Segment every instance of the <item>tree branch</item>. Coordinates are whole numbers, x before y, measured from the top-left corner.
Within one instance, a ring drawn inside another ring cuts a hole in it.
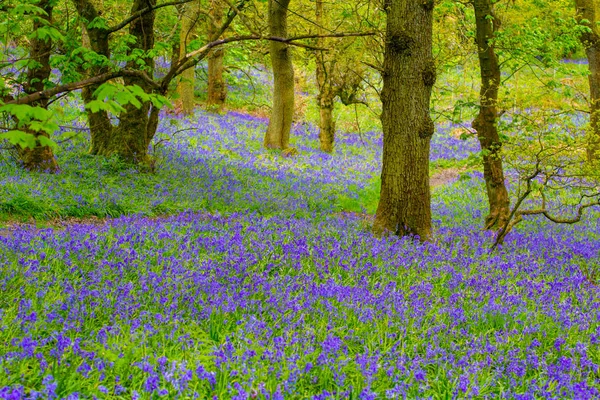
[[[314,50],[327,51],[328,49],[297,43],[295,41],[307,39],[337,37],[335,38],[348,37],[370,36],[376,34],[373,32],[344,32],[346,33],[323,34],[321,35],[317,34],[305,35],[287,38],[271,36],[254,35],[238,36],[226,38],[214,41],[193,52],[186,55],[188,59],[204,53],[215,47],[229,43],[234,42],[256,40],[274,41],[296,46]]]
[[[170,69],[160,82],[161,89],[163,93],[167,91],[169,84],[173,78],[189,68],[193,67],[202,59],[207,55],[209,50],[214,46],[207,49],[202,56],[195,59],[191,55],[187,54],[174,65],[171,65]],[[235,9],[231,8],[228,13],[225,21],[217,31],[211,37],[207,38],[212,42],[216,41],[229,27],[238,14],[239,10],[242,10],[247,0],[241,0],[239,5]]]
[[[136,70],[123,69],[121,70],[115,71],[102,74],[80,81],[57,86],[53,88],[42,91],[35,92],[19,98],[7,102],[4,104],[27,104],[44,99],[48,99],[59,94],[72,91],[96,84],[100,84],[114,78],[127,76],[140,78],[142,79],[151,86],[156,89],[160,89],[160,86],[144,72]]]
[[[196,0],[180,0],[176,1],[172,1],[156,5],[152,7],[148,7],[137,12],[133,14],[118,24],[113,26],[104,31],[108,34],[113,33],[123,28],[136,19],[148,13],[164,7],[170,6],[174,6],[183,4],[191,2]]]

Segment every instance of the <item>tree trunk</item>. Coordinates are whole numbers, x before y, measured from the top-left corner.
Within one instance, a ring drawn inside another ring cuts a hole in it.
[[[179,61],[180,53],[180,44],[178,40],[177,41],[172,43],[171,49],[172,49],[170,65],[174,65]]]
[[[581,42],[585,49],[588,60],[588,67],[590,72],[588,77],[590,92],[590,123],[591,129],[587,151],[588,161],[598,161],[600,158],[600,34],[597,25],[596,12],[596,8],[594,0],[576,0],[576,11],[578,23],[588,27],[591,31],[583,33],[580,37]]]
[[[497,23],[493,16],[492,4],[490,0],[473,0],[473,4],[476,21],[476,39],[480,68],[481,80],[479,113],[472,124],[477,133],[483,155],[484,178],[486,183],[487,194],[489,206],[489,213],[485,221],[485,229],[495,229],[504,226],[510,212],[510,203],[507,188],[506,190],[501,153],[501,143],[497,128],[497,112],[498,92],[501,76],[499,64],[494,48],[493,40]]]
[[[223,75],[223,70],[224,48],[220,46],[211,50],[208,56],[208,97],[207,102],[209,106],[215,106],[219,108],[223,106],[226,100],[227,90]],[[212,0],[209,11],[212,19],[208,21],[208,37],[212,38],[217,32],[222,23],[223,13],[222,4],[217,0]]]
[[[128,162],[139,164],[145,164],[149,163],[148,154],[148,147],[155,133],[156,124],[148,117],[156,112],[151,106],[151,102],[144,102],[140,108],[130,104],[124,106],[125,111],[120,114],[118,127],[112,136],[106,156],[116,155]],[[155,11],[143,15],[131,22],[129,34],[137,39],[130,47],[129,54],[137,50],[142,50],[146,52],[154,47],[154,29]],[[139,85],[146,93],[151,93],[152,89],[147,82],[140,78],[134,77],[124,77],[124,85]],[[156,6],[156,0],[135,0],[130,13],[132,15],[150,6]],[[153,76],[154,62],[152,57],[143,58],[144,66],[147,70],[149,75]],[[135,59],[127,63],[127,67],[132,69],[139,68]]]
[[[86,108],[91,144],[89,152],[93,155],[104,155],[108,153],[114,128],[106,111],[92,112]],[[105,29],[96,27],[92,28],[85,26],[81,36],[83,36],[82,43],[84,46],[89,45],[92,50],[99,55],[104,57],[108,60],[110,58],[109,41],[108,34]],[[90,22],[99,17],[100,15],[90,0],[73,0],[78,13],[83,19]],[[86,106],[93,99],[93,93],[101,85],[97,84],[86,87],[82,90],[82,98]],[[109,71],[104,65],[93,65],[87,73],[89,78]]]
[[[294,74],[289,45],[271,40],[269,45],[274,79],[273,108],[272,106],[271,116],[266,134],[265,133],[264,144],[266,148],[287,149],[289,145],[289,139],[294,111]],[[269,0],[269,35],[284,38],[287,36],[287,11],[290,0]]]
[[[320,149],[325,152],[329,153],[333,152],[335,136],[335,121],[333,117],[333,98],[327,99],[320,97],[319,101],[320,113],[319,138],[320,144]]]
[[[431,218],[429,172],[429,161],[430,141],[434,131],[434,125],[430,116],[430,97],[436,74],[432,50],[432,33],[434,0],[395,0],[386,2],[387,21],[382,94],[383,157],[380,198],[373,230],[377,234],[417,235],[422,240],[428,240],[431,235]]]
[[[319,92],[317,97],[320,113],[319,135],[320,149],[325,152],[330,153],[333,151],[335,132],[335,121],[333,118],[333,107],[335,95],[330,75],[333,69],[332,64],[336,61],[330,59],[330,53],[323,51],[317,51],[315,56],[316,60],[316,79]],[[319,34],[323,34],[322,27],[324,23],[323,12],[323,0],[316,0],[316,22],[319,27]],[[326,48],[325,38],[317,38],[317,47]]]
[[[52,42],[48,37],[46,41],[36,36],[30,40],[30,59],[35,62],[35,66],[30,66],[27,73],[27,78],[26,93],[32,93],[43,90],[46,82],[49,78],[51,73],[51,68],[49,62],[52,49]],[[58,165],[51,148],[47,146],[42,146],[36,139],[36,147],[32,149],[30,148],[19,148],[19,154],[24,166],[27,170],[53,173],[59,170]],[[52,23],[53,0],[40,0],[37,5],[45,11],[47,15],[40,15],[34,20],[33,27],[34,32],[43,27]],[[41,136],[50,137],[47,133],[42,131],[26,128],[25,129],[28,133],[32,134],[37,138]],[[44,99],[31,104],[31,106],[47,108],[48,102]]]
[[[195,68],[188,68],[180,74],[177,87],[179,108],[184,115],[188,115],[192,113],[194,108],[194,94],[195,72]],[[197,24],[198,14],[198,2],[194,1],[185,5],[181,19],[180,42],[180,58],[184,58],[188,51],[188,46],[194,35],[193,33]]]

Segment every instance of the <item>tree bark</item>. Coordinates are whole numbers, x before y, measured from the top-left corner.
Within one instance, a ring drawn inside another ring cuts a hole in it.
[[[383,157],[380,198],[373,230],[378,235],[392,233],[402,236],[409,235],[416,235],[422,240],[428,240],[431,235],[431,218],[429,172],[429,156],[431,136],[434,132],[434,125],[430,116],[430,97],[436,74],[432,50],[433,0],[393,0],[385,3],[385,9],[387,13],[386,36],[382,95]]]
[[[264,140],[265,148],[287,149],[289,145],[289,139],[294,111],[294,74],[290,50],[287,44],[275,41],[269,43],[274,80],[273,104],[269,123]],[[287,11],[290,0],[269,0],[269,35],[284,38],[287,38]]]
[[[88,108],[86,112],[88,119],[88,124],[90,131],[90,138],[91,144],[89,152],[93,155],[99,155],[106,154],[109,148],[114,128],[106,111],[91,112]],[[85,24],[82,43],[84,45],[89,44],[92,50],[96,53],[104,57],[108,60],[110,58],[109,39],[109,34],[105,29],[96,27],[90,28]],[[101,16],[90,0],[73,0],[78,13],[88,23]],[[82,89],[82,98],[85,105],[94,100],[93,93],[102,83],[88,86]],[[101,65],[93,65],[86,74],[90,77],[99,75],[108,72],[108,67]]]
[[[584,47],[587,55],[589,72],[588,78],[590,93],[590,122],[591,130],[587,150],[588,160],[596,162],[600,159],[600,33],[597,26],[596,7],[594,0],[576,0],[576,12],[578,23],[587,27],[591,30],[580,35],[580,40]]]
[[[155,114],[150,102],[144,102],[140,108],[130,104],[124,106],[125,111],[120,114],[119,125],[113,135],[106,156],[116,155],[128,162],[139,164],[145,164],[149,163],[148,154],[148,147],[154,135],[157,124],[149,118]],[[146,52],[154,47],[154,29],[155,11],[147,13],[131,22],[129,33],[137,40],[130,46],[129,53],[139,50]],[[154,90],[146,81],[138,77],[127,76],[123,79],[125,85],[139,85],[146,93],[150,93]],[[156,0],[135,0],[130,13],[131,15],[148,7],[156,6]],[[153,76],[154,60],[150,57],[144,57],[143,62],[144,66],[150,76]],[[127,62],[127,68],[135,69],[137,64],[136,60]]]
[[[209,106],[214,106],[219,108],[223,106],[225,102],[227,93],[227,88],[224,80],[223,71],[224,48],[221,46],[211,50],[208,56],[208,95],[207,102]],[[223,15],[223,11],[221,2],[217,0],[212,0],[209,11],[212,18],[208,22],[208,37],[211,38],[217,33],[222,23]]]
[[[35,36],[30,43],[30,59],[36,63],[28,68],[27,77],[27,84],[25,90],[28,94],[44,90],[45,84],[49,78],[51,73],[51,68],[49,62],[52,49],[52,42],[49,38],[45,40]],[[27,170],[34,171],[55,173],[59,171],[58,163],[50,147],[41,145],[36,138],[36,148],[19,148],[19,154],[24,166]],[[40,0],[37,5],[45,11],[47,15],[40,15],[34,19],[33,28],[34,32],[52,22],[53,1],[49,0]],[[28,128],[23,129],[37,138],[41,136],[50,137],[46,132]],[[49,102],[45,99],[41,99],[30,106],[47,108]]]
[[[329,153],[333,152],[335,136],[335,121],[333,118],[334,99],[336,95],[330,75],[333,69],[332,64],[336,62],[330,58],[330,53],[323,51],[317,51],[315,56],[316,60],[316,76],[317,86],[319,91],[317,97],[320,113],[319,133],[320,149],[325,152]],[[316,22],[319,27],[319,34],[324,34],[322,26],[324,22],[323,13],[323,0],[316,0]],[[317,38],[317,47],[322,48],[326,48],[325,38]]]
[[[193,113],[194,103],[194,94],[195,72],[195,68],[189,68],[181,73],[177,86],[179,108],[182,114],[187,115]],[[181,21],[180,40],[180,59],[184,57],[188,51],[188,46],[193,38],[193,33],[197,25],[198,13],[198,1],[184,5]]]
[[[319,133],[320,149],[325,152],[332,153],[334,148],[335,132],[336,127],[334,118],[333,117],[333,98],[324,98],[322,95],[319,99],[320,117]]]
[[[489,212],[485,221],[485,229],[495,229],[504,226],[510,212],[510,203],[504,177],[502,158],[500,153],[502,144],[499,137],[497,127],[497,113],[498,91],[501,77],[501,73],[493,42],[497,23],[494,17],[491,0],[473,0],[476,23],[476,39],[480,69],[481,80],[479,113],[472,124],[477,133],[483,155],[484,178],[486,186],[489,208]]]

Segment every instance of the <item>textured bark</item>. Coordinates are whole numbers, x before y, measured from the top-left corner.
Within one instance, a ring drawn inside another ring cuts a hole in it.
[[[590,28],[590,32],[586,32],[581,35],[580,39],[585,49],[588,60],[589,73],[588,77],[590,93],[590,108],[591,115],[590,119],[591,131],[587,151],[588,160],[596,162],[600,160],[600,33],[597,26],[596,7],[594,0],[576,0],[576,11],[578,23],[586,26]]]
[[[52,43],[50,39],[44,40],[37,37],[33,37],[30,43],[30,57],[36,64],[28,69],[26,91],[28,93],[32,93],[44,90],[45,82],[50,78],[51,68],[49,62],[52,49]],[[48,172],[53,173],[59,170],[58,165],[51,148],[47,146],[43,146],[36,140],[37,144],[35,148],[19,148],[19,154],[25,168],[32,171]],[[50,0],[40,0],[37,5],[47,13],[46,15],[39,15],[38,19],[34,20],[33,28],[34,32],[49,23],[52,23],[53,2]],[[46,132],[25,128],[24,130],[33,135],[37,138],[41,136],[49,137]],[[48,104],[47,99],[42,99],[30,105],[46,108]]]
[[[148,163],[148,147],[155,133],[156,124],[148,117],[156,112],[151,109],[151,103],[145,101],[140,108],[130,104],[124,106],[125,111],[121,113],[119,120],[119,126],[113,134],[105,154],[107,156],[116,155],[128,162],[144,164]],[[148,51],[154,47],[154,28],[155,12],[151,11],[134,20],[130,25],[129,34],[136,38],[136,42],[130,45],[130,53],[136,50]],[[138,77],[126,76],[124,80],[124,85],[138,85],[148,93],[152,92],[153,88],[144,80]],[[135,0],[130,13],[132,15],[139,11],[156,5],[156,0]],[[145,68],[151,77],[154,69],[154,61],[151,57],[143,58]],[[136,60],[128,62],[127,67],[132,69],[136,68]]]
[[[105,111],[92,112],[86,109],[90,134],[91,144],[89,152],[93,155],[97,155],[106,154],[111,145],[110,143],[113,135],[113,129],[108,113]],[[83,45],[89,45],[94,52],[109,59],[110,56],[108,32],[104,29],[100,28],[88,28],[87,25],[84,29],[83,40]],[[98,12],[91,1],[87,0],[73,0],[79,15],[85,20],[90,22],[101,15]],[[93,93],[102,83],[98,83],[82,89],[82,98],[86,106],[93,99]],[[102,65],[94,65],[85,73],[90,77],[99,75],[108,72],[108,68]]]
[[[376,234],[394,233],[400,236],[417,235],[422,240],[428,240],[431,235],[431,218],[429,172],[429,161],[430,141],[435,129],[429,113],[431,90],[435,80],[435,68],[432,51],[432,42],[433,0],[395,0],[386,2],[387,21],[382,94],[383,157],[380,199],[373,228]]]
[[[180,55],[180,44],[178,40],[176,42],[172,43],[172,49],[170,65],[175,65],[178,63]]]
[[[333,152],[335,136],[335,121],[333,117],[333,99],[329,102],[324,102],[323,96],[319,100],[320,113],[319,132],[320,149],[325,152],[329,153]]]
[[[315,56],[316,60],[316,76],[317,86],[319,91],[317,97],[320,113],[319,133],[320,149],[325,152],[331,153],[333,151],[335,136],[335,121],[333,118],[333,109],[334,99],[336,95],[330,75],[335,59],[331,59],[330,52],[321,51],[317,51]],[[323,34],[324,14],[322,0],[316,0],[316,22],[319,27],[319,34]],[[317,38],[317,47],[326,48],[325,38]]]
[[[184,57],[188,51],[188,46],[193,38],[195,29],[197,24],[198,14],[198,2],[193,2],[185,4],[181,21],[180,40],[179,44],[180,52],[180,59]],[[194,96],[195,68],[189,68],[181,73],[177,86],[177,90],[179,97],[178,101],[179,109],[183,114],[188,115],[192,113],[195,105]]]
[[[268,127],[264,140],[264,144],[266,148],[287,149],[289,145],[289,139],[294,111],[294,74],[290,50],[287,44],[271,40],[269,45],[274,79],[273,105],[270,119]],[[287,36],[287,11],[290,0],[269,0],[269,35],[284,38]]]
[[[502,144],[499,137],[497,127],[497,113],[498,91],[501,77],[501,73],[493,42],[496,26],[496,21],[493,17],[493,12],[491,0],[473,0],[476,22],[476,41],[478,48],[478,55],[480,67],[481,80],[479,113],[472,124],[477,133],[483,155],[484,179],[486,183],[486,187],[489,206],[489,212],[485,222],[485,229],[495,229],[504,226],[510,212],[510,203],[508,193],[505,184],[502,159],[500,153]]]
[[[227,93],[227,88],[224,80],[223,71],[224,48],[221,46],[211,50],[208,56],[208,97],[207,99],[208,105],[219,107],[223,106],[225,102]],[[212,0],[210,7],[210,15],[213,19],[208,21],[208,37],[211,38],[217,34],[222,23],[223,15],[223,4],[217,0]]]
[[[118,156],[128,162],[145,164],[149,161],[147,150],[156,129],[157,112],[153,110],[150,103],[144,103],[139,109],[130,104],[124,106],[125,110],[119,117],[119,125],[115,127],[111,124],[108,114],[103,111],[93,113],[88,110],[88,120],[91,133],[91,154],[103,156]],[[136,18],[129,24],[129,33],[136,41],[130,45],[129,54],[136,50],[148,51],[154,47],[154,27],[155,11],[150,11]],[[87,32],[92,50],[108,59],[110,55],[109,46],[109,29],[87,28]],[[100,15],[90,0],[73,0],[79,15],[88,21],[92,21]],[[152,92],[153,88],[151,83],[139,76],[130,75],[122,77],[125,85],[138,85],[148,93]],[[134,0],[130,15],[156,5],[156,0]],[[87,86],[82,92],[82,96],[86,104],[93,99],[93,93],[101,84]],[[153,59],[149,57],[143,60],[144,69],[149,77],[153,75],[154,63]],[[106,67],[100,65],[92,67],[90,75],[98,75],[106,71]],[[139,70],[140,67],[136,61],[130,61],[125,67],[131,70]]]

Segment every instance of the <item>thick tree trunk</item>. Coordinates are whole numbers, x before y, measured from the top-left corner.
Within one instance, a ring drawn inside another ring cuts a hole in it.
[[[49,78],[51,73],[51,68],[49,62],[52,49],[52,43],[50,39],[45,40],[35,36],[31,41],[30,46],[30,56],[31,60],[35,61],[35,65],[28,68],[27,79],[26,93],[32,93],[43,90],[46,82]],[[58,165],[51,148],[47,146],[41,146],[38,140],[36,147],[32,149],[28,148],[19,148],[19,154],[24,166],[28,170],[53,173],[59,170]],[[34,20],[33,28],[34,32],[52,22],[53,1],[49,0],[40,0],[37,5],[45,11],[47,15],[39,15],[38,19]],[[48,137],[48,134],[42,131],[25,128],[27,132],[33,134],[36,138],[42,136]],[[46,108],[48,104],[46,98],[30,105]]]
[[[224,48],[221,46],[213,49],[208,56],[208,95],[207,102],[209,106],[222,107],[225,103],[227,92],[227,88],[224,80],[223,71]],[[210,14],[213,19],[208,21],[208,38],[214,37],[222,23],[223,13],[223,6],[219,0],[212,0],[210,7]]]
[[[269,45],[274,79],[273,108],[272,106],[271,116],[266,134],[265,133],[264,144],[266,148],[287,149],[289,145],[289,139],[294,111],[294,74],[289,45],[271,40]],[[269,35],[279,37],[287,38],[287,11],[290,0],[269,0]]]
[[[417,235],[422,240],[428,240],[431,235],[431,218],[429,172],[429,161],[430,141],[434,131],[434,125],[429,114],[431,90],[436,78],[436,74],[432,50],[432,33],[434,0],[417,1],[413,0],[396,0],[386,2],[387,22],[382,95],[383,159],[381,178],[381,193],[373,230],[377,234],[394,233],[401,236],[408,235]]]
[[[128,162],[143,164],[149,163],[148,152],[148,146],[155,133],[156,125],[148,116],[156,114],[149,102],[144,102],[140,108],[130,104],[124,106],[125,111],[120,114],[118,129],[114,132],[106,156],[116,155]],[[131,22],[129,32],[136,40],[130,47],[130,54],[136,50],[148,51],[154,47],[154,29],[155,11],[145,14]],[[138,85],[148,93],[152,93],[152,89],[144,79],[134,77],[124,77],[124,85]],[[135,0],[130,13],[132,15],[141,10],[156,5],[156,0]],[[142,59],[149,75],[153,76],[154,61],[151,57]],[[132,69],[139,68],[135,60],[128,62],[127,67]]]
[[[106,111],[91,112],[90,110],[86,110],[90,132],[91,145],[89,152],[93,155],[100,155],[107,154],[110,147],[114,128]],[[84,28],[82,44],[90,46],[91,50],[104,57],[108,60],[110,58],[109,39],[106,30],[98,27],[90,28],[86,26]],[[100,15],[90,0],[73,0],[79,15],[84,19],[90,22],[99,17]],[[101,85],[97,84],[82,89],[82,98],[86,106],[93,99],[93,93]],[[109,71],[106,67],[101,65],[93,65],[87,73],[91,77],[104,73]]]
[[[333,108],[335,93],[330,75],[332,71],[332,67],[335,60],[330,60],[330,52],[317,51],[315,56],[316,60],[316,79],[319,92],[317,97],[320,113],[319,135],[320,147],[322,151],[330,153],[333,151],[335,135],[335,121],[333,118]],[[316,0],[316,22],[319,27],[319,34],[323,33],[322,27],[324,23],[323,0]],[[317,47],[326,48],[325,38],[318,38]]]
[[[180,111],[185,115],[190,115],[193,111],[195,102],[194,97],[195,68],[189,68],[181,73],[177,86],[177,90],[179,97],[178,103]],[[198,13],[198,1],[185,4],[181,21],[180,40],[180,58],[184,58],[188,51],[188,46],[194,35],[193,33],[197,25]]]
[[[600,160],[600,33],[597,26],[596,7],[594,0],[575,0],[578,24],[587,26],[591,32],[586,32],[581,35],[580,39],[585,49],[588,60],[588,65],[590,73],[588,77],[590,92],[590,110],[591,114],[590,121],[591,129],[587,151],[588,161],[596,161]]]
[[[492,4],[490,0],[473,0],[476,22],[476,39],[481,74],[480,105],[479,113],[472,124],[477,133],[483,155],[484,178],[486,183],[487,194],[489,206],[489,213],[485,221],[485,229],[495,229],[504,226],[510,212],[510,202],[505,183],[502,160],[500,152],[502,144],[499,137],[497,127],[497,112],[498,92],[501,76],[500,69],[493,42],[496,21],[493,17]]]

